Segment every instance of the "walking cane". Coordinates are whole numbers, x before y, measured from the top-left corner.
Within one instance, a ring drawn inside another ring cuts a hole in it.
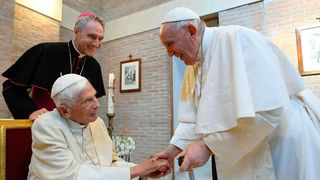
[[[189,172],[188,170],[189,180],[195,180],[195,179],[194,175],[193,170],[190,170]],[[178,165],[181,166],[183,162],[184,158],[184,156],[180,156],[178,159]]]

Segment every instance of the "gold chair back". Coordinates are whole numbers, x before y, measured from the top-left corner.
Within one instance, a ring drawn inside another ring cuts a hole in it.
[[[31,144],[32,146],[31,127],[34,120],[0,120],[0,164],[1,162],[0,169],[0,180],[23,180],[27,179],[28,172],[28,168],[31,158],[32,153]]]

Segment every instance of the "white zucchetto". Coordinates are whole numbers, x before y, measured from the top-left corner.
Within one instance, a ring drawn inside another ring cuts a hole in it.
[[[81,80],[86,79],[86,78],[77,74],[67,74],[58,78],[54,83],[52,87],[51,93],[51,97],[53,97],[68,87]]]
[[[199,15],[190,9],[183,7],[178,7],[171,10],[170,10],[161,22],[161,24],[165,23],[181,21],[190,20],[200,20]]]

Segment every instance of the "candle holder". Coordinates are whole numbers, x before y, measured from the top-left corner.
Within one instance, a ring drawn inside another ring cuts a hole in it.
[[[112,121],[114,116],[115,116],[115,113],[106,113],[106,115],[108,118],[108,128],[107,128],[110,138],[112,139],[113,126],[112,122],[113,123]]]

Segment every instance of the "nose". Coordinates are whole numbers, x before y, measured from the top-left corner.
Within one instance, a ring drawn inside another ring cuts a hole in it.
[[[98,38],[97,38],[93,41],[93,45],[98,48],[99,48],[101,44],[101,40]]]
[[[93,107],[96,108],[100,108],[100,104],[97,98],[95,97],[94,96]]]
[[[171,58],[173,56],[175,52],[170,48],[167,49],[167,53]]]

